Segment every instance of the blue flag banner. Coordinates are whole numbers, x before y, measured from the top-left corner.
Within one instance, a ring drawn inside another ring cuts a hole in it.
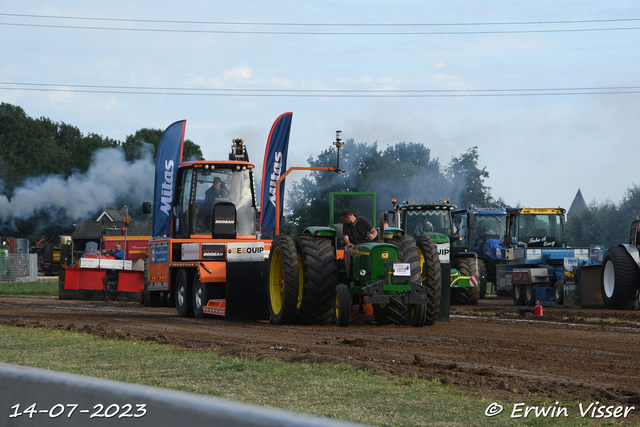
[[[170,235],[171,231],[172,210],[175,194],[175,181],[178,167],[182,160],[184,138],[184,134],[186,126],[186,120],[181,120],[170,125],[164,132],[161,137],[158,148],[155,169],[154,197],[153,208],[153,237]]]
[[[286,170],[286,163],[292,117],[293,112],[289,112],[283,114],[277,118],[272,127],[268,138],[263,166],[261,208],[260,223],[260,227],[275,227],[276,199],[276,187],[277,181]],[[280,192],[281,198],[284,194],[284,180],[280,188]],[[283,202],[280,205],[280,218],[282,218]]]

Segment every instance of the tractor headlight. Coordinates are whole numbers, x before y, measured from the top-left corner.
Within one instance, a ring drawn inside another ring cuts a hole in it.
[[[501,258],[502,256],[500,248],[496,248],[495,251],[495,257],[497,258]]]
[[[365,269],[361,269],[359,272],[360,276],[363,276],[364,277],[367,273]]]

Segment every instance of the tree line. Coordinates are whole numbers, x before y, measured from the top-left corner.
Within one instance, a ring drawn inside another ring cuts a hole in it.
[[[478,147],[472,147],[458,157],[453,157],[446,166],[441,164],[438,158],[432,157],[431,150],[422,144],[402,142],[380,149],[377,144],[356,143],[350,138],[340,152],[339,167],[344,173],[313,171],[298,181],[294,182],[287,191],[287,231],[300,232],[309,225],[329,225],[340,221],[338,215],[342,208],[350,208],[358,215],[363,215],[374,222],[372,201],[363,196],[357,200],[341,197],[335,201],[334,212],[330,213],[330,192],[374,192],[376,196],[375,213],[384,212],[392,208],[392,199],[402,202],[430,203],[444,201],[447,197],[451,203],[465,208],[472,204],[485,207],[505,206],[504,200],[494,198],[485,181],[490,175],[485,167],[478,167]],[[333,166],[337,164],[337,149],[332,147],[323,151],[315,158],[308,158],[308,164],[312,167]]]
[[[383,212],[391,209],[394,198],[399,202],[433,203],[449,198],[450,202],[461,207],[477,206],[496,207],[508,205],[503,199],[493,197],[486,181],[489,177],[487,168],[478,165],[479,154],[478,147],[472,147],[458,157],[452,157],[446,165],[433,156],[430,149],[419,143],[401,142],[381,148],[375,143],[357,143],[351,138],[341,149],[339,166],[345,173],[315,171],[294,182],[289,178],[286,191],[286,232],[297,233],[310,225],[329,225],[341,220],[329,214],[329,192],[375,192],[376,206],[370,201],[358,205],[355,213],[371,217],[373,212]],[[77,127],[64,123],[57,123],[43,117],[36,119],[29,117],[22,108],[6,103],[0,103],[0,194],[10,200],[16,190],[27,178],[55,175],[65,179],[73,174],[86,172],[90,167],[95,151],[105,148],[115,148],[123,151],[126,161],[133,162],[147,155],[155,156],[163,129],[143,128],[119,141],[93,133],[83,134]],[[567,242],[574,246],[601,244],[608,247],[627,242],[632,221],[640,214],[640,187],[632,185],[618,205],[610,201],[599,203],[594,201],[582,211],[582,217],[572,218],[567,224]],[[60,230],[65,222],[63,217],[54,225],[41,220],[45,213],[37,211],[32,217],[8,222],[0,216],[0,235],[31,238],[32,242],[43,235],[50,237],[68,232]],[[332,147],[307,160],[310,167],[335,166],[337,162],[336,149]],[[184,159],[193,160],[203,159],[200,146],[186,139],[183,154]],[[347,197],[338,200],[334,212],[353,205],[353,200]]]
[[[57,123],[45,117],[35,119],[28,116],[21,107],[1,102],[0,107],[0,194],[11,200],[15,192],[27,179],[55,175],[66,181],[72,174],[84,174],[89,169],[97,151],[106,148],[121,149],[127,162],[133,162],[142,158],[146,155],[155,158],[160,139],[164,129],[143,128],[126,137],[125,141],[119,141],[93,133],[83,134],[77,127],[64,123]],[[39,210],[29,217],[9,218],[0,216],[0,236],[27,237],[34,243],[44,236],[51,239],[60,234],[68,234],[73,221],[65,217],[65,212],[47,212]],[[184,141],[183,158],[191,160],[203,159],[200,147],[188,139]],[[50,218],[51,214],[58,215],[58,220],[52,222]],[[116,206],[105,206],[101,209],[112,208]],[[134,208],[130,213],[136,213]],[[102,210],[94,213],[99,214]]]

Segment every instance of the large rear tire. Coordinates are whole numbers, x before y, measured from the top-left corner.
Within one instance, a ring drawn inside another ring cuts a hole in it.
[[[192,291],[188,279],[188,273],[186,269],[179,269],[176,279],[175,294],[176,307],[179,317],[194,317],[191,293]]]
[[[348,287],[344,284],[338,284],[335,288],[335,304],[334,308],[335,312],[335,321],[337,326],[342,327],[347,327],[349,323],[350,319],[351,309],[351,301]]]
[[[296,248],[300,257],[303,291],[299,314],[299,319],[302,323],[313,324],[330,324],[334,319],[335,312],[334,307],[334,300],[337,282],[337,270],[335,254],[331,241],[325,238],[318,238],[307,235],[297,236],[296,243]]]
[[[461,287],[457,289],[458,303],[466,305],[477,305],[479,300],[479,287]],[[476,268],[476,258],[470,257],[468,258],[459,258],[456,263],[460,274],[464,276],[478,276],[478,272]]]
[[[635,301],[640,275],[638,271],[638,266],[626,249],[622,246],[618,246],[609,249],[606,253],[603,262],[601,277],[601,291],[603,300],[606,307],[610,309],[615,309],[628,310],[632,308]]]
[[[440,309],[442,285],[441,276],[441,269],[438,250],[437,246],[431,237],[424,236],[416,238],[416,243],[420,251],[422,262],[422,285],[426,287],[428,300],[426,308],[425,324],[429,326],[435,324]]]
[[[294,240],[291,236],[283,235],[278,235],[272,242],[269,260],[269,309],[272,321],[276,324],[285,324],[292,323],[297,315],[302,295],[302,286],[301,273],[298,263],[298,256],[295,247]]]

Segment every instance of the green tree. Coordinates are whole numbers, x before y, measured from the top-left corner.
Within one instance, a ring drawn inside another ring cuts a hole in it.
[[[583,209],[580,217],[571,218],[567,223],[567,242],[573,246],[588,246],[592,244],[598,244],[608,248],[628,242],[631,224],[640,214],[640,187],[633,185],[627,191],[618,205],[608,200],[602,203],[593,202]]]
[[[125,153],[125,159],[129,162],[143,158],[144,155],[148,153],[155,159],[157,155],[157,151],[161,137],[164,131],[160,129],[141,128],[133,135],[128,135],[122,146]],[[183,147],[183,158],[185,161],[204,160],[200,146],[189,140],[185,140]]]
[[[487,168],[479,169],[477,165],[478,155],[476,146],[458,158],[453,159],[445,174],[438,160],[431,157],[431,151],[422,144],[402,142],[379,151],[377,143],[371,144],[358,143],[348,140],[341,151],[340,167],[345,173],[312,172],[298,181],[293,183],[287,193],[286,206],[292,231],[299,232],[309,225],[327,225],[329,210],[329,193],[334,192],[375,192],[377,197],[376,212],[384,212],[392,208],[391,200],[428,203],[454,196],[458,198],[457,203],[468,204],[475,202],[479,205],[490,206],[502,200],[496,201],[490,196],[490,188],[484,185],[484,179],[488,177]],[[332,147],[322,152],[316,159],[312,158],[308,159],[309,166],[336,166],[336,149]],[[371,207],[361,207],[361,201],[352,201],[352,206],[348,206],[357,214],[363,214],[375,223],[378,218],[371,218]],[[335,206],[334,221],[339,221],[337,215],[344,205],[340,204]],[[453,189],[464,186],[465,190],[452,195]],[[465,191],[473,196],[464,195]]]
[[[468,149],[468,151],[459,157],[452,158],[447,169],[447,176],[450,183],[451,193],[451,201],[463,207],[468,207],[473,204],[477,206],[492,207],[498,202],[493,199],[490,193],[491,188],[485,185],[485,179],[489,178],[489,174],[485,167],[481,169],[478,166],[478,161],[479,155],[477,146]]]

